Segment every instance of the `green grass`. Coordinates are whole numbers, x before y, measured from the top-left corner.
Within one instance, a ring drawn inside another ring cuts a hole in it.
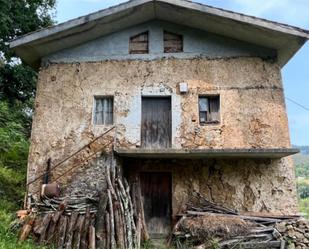
[[[18,242],[16,232],[14,232],[10,230],[11,224],[14,220],[15,216],[14,213],[16,206],[12,203],[1,199],[0,204],[0,249],[32,249],[39,248],[43,249],[45,247],[39,247],[36,245],[30,240],[23,242]]]

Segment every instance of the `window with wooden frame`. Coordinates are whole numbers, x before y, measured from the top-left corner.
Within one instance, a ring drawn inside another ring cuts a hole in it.
[[[164,31],[164,53],[174,53],[183,52],[183,36],[178,34],[173,33],[166,31]]]
[[[130,37],[129,46],[129,53],[132,54],[145,54],[149,53],[149,32],[147,31],[142,33],[141,33],[132,37]]]
[[[113,97],[111,96],[96,96],[94,99],[94,114],[93,121],[95,125],[112,125],[113,123]]]
[[[199,121],[201,125],[208,124],[215,124],[220,122],[220,99],[219,95],[215,95],[217,96],[199,96]]]

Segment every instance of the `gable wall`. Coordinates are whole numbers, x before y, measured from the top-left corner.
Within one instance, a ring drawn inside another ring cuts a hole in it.
[[[205,32],[200,30],[178,25],[164,21],[154,20],[122,31],[111,34],[87,43],[78,46],[73,48],[63,50],[48,56],[43,59],[43,63],[54,62],[74,62],[97,61],[109,59],[115,59],[119,60],[126,59],[144,59],[151,60],[165,57],[186,58],[202,57],[215,58],[220,58],[242,56],[256,56],[268,58],[274,58],[277,53],[273,50],[257,46],[225,37]],[[163,30],[177,33],[183,35],[184,43],[184,53],[163,53]],[[129,54],[129,38],[145,31],[149,31],[149,54]]]

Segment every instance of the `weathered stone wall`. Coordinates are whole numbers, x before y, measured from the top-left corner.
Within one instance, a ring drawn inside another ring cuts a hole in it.
[[[285,148],[290,146],[287,119],[280,73],[280,69],[276,63],[269,63],[257,58],[234,58],[236,59],[216,60],[199,59],[181,60],[172,59],[153,61],[108,61],[99,63],[56,64],[40,71],[36,111],[33,129],[33,140],[42,139],[47,139],[50,147],[57,149],[61,147],[70,150],[74,143],[84,141],[100,133],[105,127],[92,125],[93,98],[97,95],[113,95],[115,103],[115,123],[117,124],[118,140],[122,140],[121,146],[125,146],[123,142],[134,147],[140,143],[141,104],[141,97],[146,95],[157,96],[168,95],[172,97],[172,105],[173,147],[250,148],[254,147],[271,148]],[[221,102],[221,123],[217,125],[200,126],[198,122],[198,96],[203,94],[220,94]],[[180,95],[177,85],[181,82],[187,82],[189,86],[189,94]]]
[[[299,219],[298,219],[286,221],[281,222],[276,225],[276,229],[280,232],[284,239],[287,243],[287,249],[305,249],[309,248],[309,221],[303,218]]]
[[[44,170],[47,159],[52,158],[54,164],[74,152],[110,127],[92,124],[94,95],[114,95],[114,113],[116,128],[116,146],[123,148],[135,148],[140,146],[141,102],[141,96],[172,96],[172,140],[173,148],[286,148],[290,146],[287,120],[279,66],[275,63],[267,62],[257,58],[235,58],[214,60],[202,58],[194,59],[167,59],[148,61],[112,61],[66,64],[53,64],[40,70],[39,77],[28,169],[28,182]],[[215,168],[210,181],[205,181],[204,192],[209,188],[228,193],[213,196],[215,201],[230,201],[237,208],[252,210],[261,210],[264,204],[270,211],[295,211],[295,194],[293,166],[289,158],[282,161],[275,161],[266,166],[253,161],[238,161],[231,164],[225,163],[219,173]],[[198,94],[221,94],[221,123],[201,127],[198,122]],[[182,82],[188,82],[189,92],[183,95],[179,93],[177,85]],[[235,181],[232,185],[233,177],[243,183],[238,187],[243,190],[239,192]],[[182,190],[175,189],[175,198],[182,198]],[[66,169],[62,168],[53,172],[53,178],[59,175]],[[38,184],[30,186],[30,194],[39,189]],[[240,176],[238,168],[232,167],[236,164],[243,169]],[[223,177],[228,185],[222,185],[219,180]],[[191,169],[195,164],[185,166]],[[109,133],[111,141],[114,133]],[[191,175],[198,177],[192,170]],[[69,178],[74,177],[74,170]],[[234,188],[227,190],[230,185]]]
[[[254,160],[250,159],[236,160],[218,160],[214,159],[200,160],[127,160],[124,164],[124,169],[128,177],[139,172],[148,172],[155,171],[172,173],[172,187],[173,195],[172,199],[174,215],[180,212],[182,208],[187,202],[192,194],[193,190],[200,192],[213,202],[244,212],[268,212],[276,214],[295,214],[297,207],[297,202],[295,190],[295,185],[292,177],[289,172],[291,163],[290,158],[278,160]]]
[[[62,185],[62,195],[73,196],[80,196],[87,195],[91,196],[98,193],[100,191],[107,189],[106,170],[107,165],[113,163],[113,159],[112,159],[111,155],[103,155],[91,161],[86,167],[79,168],[75,170],[73,174],[66,176],[65,184]]]

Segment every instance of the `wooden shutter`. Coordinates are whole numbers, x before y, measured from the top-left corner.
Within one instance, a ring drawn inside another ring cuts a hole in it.
[[[164,52],[167,53],[172,53],[183,52],[183,36],[181,35],[165,31],[164,32]]]
[[[199,97],[199,119],[201,124],[206,123],[208,120],[209,107],[208,98],[206,97]]]
[[[130,54],[147,54],[149,51],[149,38],[148,31],[137,35],[130,38],[129,50]]]
[[[95,109],[94,120],[94,124],[101,125],[109,125],[113,124],[113,98],[111,97],[96,97],[95,100]]]

